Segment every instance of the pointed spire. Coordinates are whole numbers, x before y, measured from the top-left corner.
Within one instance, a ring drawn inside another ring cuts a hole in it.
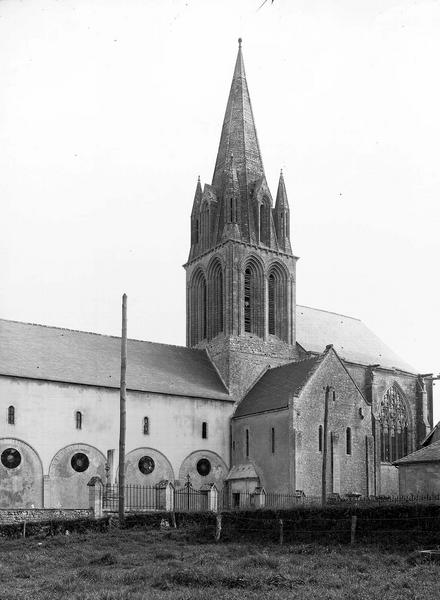
[[[200,176],[198,176],[198,177],[194,199],[193,203],[192,214],[193,214],[199,209],[200,205],[203,195],[200,178]]]
[[[283,208],[285,209],[289,209],[289,207],[284,179],[283,172],[281,168],[276,200],[275,209],[276,211]]]
[[[212,184],[217,193],[221,195],[223,174],[229,160],[230,155],[234,154],[234,161],[240,185],[240,189],[247,195],[249,185],[264,175],[264,170],[253,115],[251,103],[247,84],[240,38],[238,52],[231,87],[224,119]]]

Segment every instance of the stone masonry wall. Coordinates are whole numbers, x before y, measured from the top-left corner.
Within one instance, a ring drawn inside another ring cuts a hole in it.
[[[93,517],[93,511],[90,509],[0,509],[0,524],[9,524],[29,522],[34,522],[54,520],[74,520],[82,518],[89,518]]]

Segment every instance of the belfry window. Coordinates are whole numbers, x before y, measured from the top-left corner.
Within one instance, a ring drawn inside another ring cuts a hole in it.
[[[11,406],[8,407],[8,424],[13,425],[15,424],[15,407],[11,405]]]
[[[383,396],[380,406],[379,421],[380,425],[381,459],[382,462],[392,462],[408,454],[409,450],[409,419],[404,400],[401,393],[396,386],[391,386]]]
[[[145,416],[143,419],[143,434],[145,435],[149,435],[150,431],[149,424],[149,417]]]
[[[287,341],[288,333],[287,287],[287,276],[285,270],[279,263],[275,263],[271,267],[268,278],[268,334],[275,335],[281,339]]]
[[[191,344],[193,347],[207,337],[207,293],[205,276],[201,270],[197,270],[191,280],[190,289],[191,302],[190,323],[190,336]]]
[[[251,271],[248,267],[245,272],[244,293],[244,316],[245,332],[251,332],[251,314],[252,310],[251,301]]]
[[[81,412],[79,411],[78,410],[75,414],[75,418],[76,428],[77,430],[81,430],[82,428],[83,417]]]
[[[213,338],[223,331],[224,324],[223,323],[223,312],[224,308],[223,299],[223,273],[220,261],[217,258],[212,265],[209,278],[210,294],[209,306],[211,311],[209,319],[210,325],[210,329],[209,337]]]

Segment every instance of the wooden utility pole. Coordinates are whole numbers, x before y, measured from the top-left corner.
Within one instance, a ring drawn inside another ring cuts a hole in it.
[[[330,390],[330,386],[326,386],[325,390],[324,413],[323,439],[322,454],[322,506],[326,505],[327,495],[327,450],[328,428],[328,409]]]
[[[121,347],[121,365],[120,388],[120,423],[119,446],[119,520],[121,525],[124,525],[125,511],[125,448],[126,426],[126,377],[127,355],[127,295],[123,293],[122,302],[122,324]]]

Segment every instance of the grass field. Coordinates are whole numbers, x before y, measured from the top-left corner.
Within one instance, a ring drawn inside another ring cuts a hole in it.
[[[366,546],[323,546],[316,544],[301,544],[288,546],[229,543],[212,544],[189,541],[184,531],[113,530],[106,533],[75,534],[42,539],[1,540],[0,545],[0,600],[76,599],[80,600],[201,599],[319,599],[438,600],[440,596],[440,565],[420,562],[411,552],[383,550]]]

